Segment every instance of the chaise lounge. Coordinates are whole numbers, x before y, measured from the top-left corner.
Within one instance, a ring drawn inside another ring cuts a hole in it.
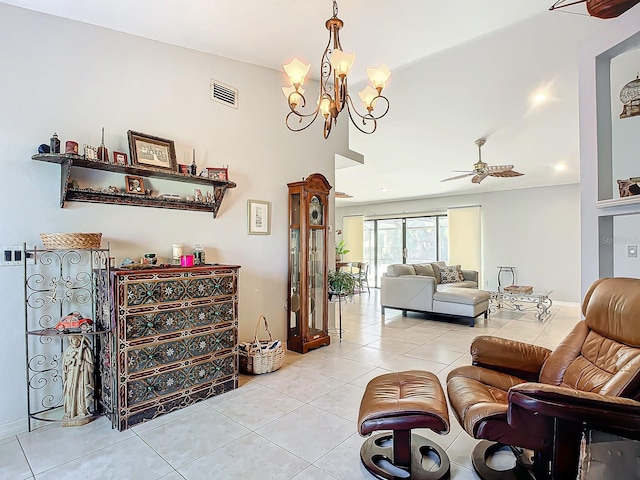
[[[469,318],[469,324],[473,327],[475,322],[475,318],[483,314],[487,318],[490,293],[477,289],[478,272],[469,270],[462,270],[457,266],[447,266],[442,262],[425,264],[394,264],[388,266],[386,274],[382,277],[380,298],[382,314],[389,308],[402,310],[403,316],[408,311],[431,313],[447,316],[465,317]]]

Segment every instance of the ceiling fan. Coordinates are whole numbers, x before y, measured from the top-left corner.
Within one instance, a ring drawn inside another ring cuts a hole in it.
[[[467,171],[462,175],[452,177],[442,180],[442,182],[464,178],[473,175],[472,183],[481,183],[487,176],[500,177],[510,177],[521,176],[523,174],[513,170],[514,166],[512,165],[505,165],[491,166],[483,162],[481,158],[481,147],[485,144],[486,140],[484,137],[474,141],[478,147],[478,153],[479,157],[478,162],[473,165],[473,171]]]

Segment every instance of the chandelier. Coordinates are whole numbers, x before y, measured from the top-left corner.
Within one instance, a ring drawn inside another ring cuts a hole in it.
[[[337,18],[338,12],[337,0],[333,0],[333,15],[326,23],[326,27],[329,31],[329,40],[322,57],[321,68],[320,91],[315,109],[306,113],[302,111],[306,106],[303,84],[310,67],[295,59],[283,67],[290,80],[290,86],[282,88],[291,110],[287,115],[285,121],[288,128],[293,131],[300,131],[309,127],[321,113],[324,120],[324,139],[328,138],[333,124],[337,123],[338,116],[342,110],[346,109],[353,124],[358,130],[366,134],[372,134],[377,129],[377,120],[383,117],[389,110],[389,100],[381,94],[390,75],[390,71],[384,64],[377,68],[367,68],[367,74],[373,86],[369,85],[357,93],[367,113],[361,114],[356,110],[348,90],[347,77],[355,59],[355,53],[345,54],[340,43],[339,32],[343,25],[343,21]],[[379,115],[373,114],[378,101],[383,101]]]

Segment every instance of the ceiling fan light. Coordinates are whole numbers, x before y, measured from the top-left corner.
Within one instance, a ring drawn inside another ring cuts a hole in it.
[[[289,64],[283,65],[285,72],[288,76],[290,81],[291,86],[298,87],[304,84],[305,77],[308,73],[310,68],[310,64],[306,65],[298,60],[294,58]]]
[[[383,64],[376,68],[367,68],[367,74],[374,87],[380,92],[384,89],[385,85],[391,74],[390,70],[388,68],[385,64]]]
[[[348,75],[349,72],[352,67],[355,60],[355,53],[349,54],[344,53],[341,49],[335,49],[331,56],[330,62],[336,76],[343,78]]]

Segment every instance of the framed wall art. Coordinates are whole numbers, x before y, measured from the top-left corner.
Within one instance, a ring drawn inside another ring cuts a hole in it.
[[[125,175],[126,192],[132,194],[138,194],[145,195],[144,181],[143,177],[137,176],[133,176]]]
[[[215,168],[207,167],[208,177],[209,179],[216,180],[228,181],[228,168]]]
[[[248,200],[248,234],[253,235],[270,235],[270,230],[271,203],[266,201],[252,200]]]
[[[126,153],[114,151],[113,154],[113,159],[114,163],[121,165],[127,165],[127,155]]]
[[[177,165],[174,141],[161,138],[129,130],[128,137],[130,152],[132,166],[141,166],[150,167],[177,172]]]

